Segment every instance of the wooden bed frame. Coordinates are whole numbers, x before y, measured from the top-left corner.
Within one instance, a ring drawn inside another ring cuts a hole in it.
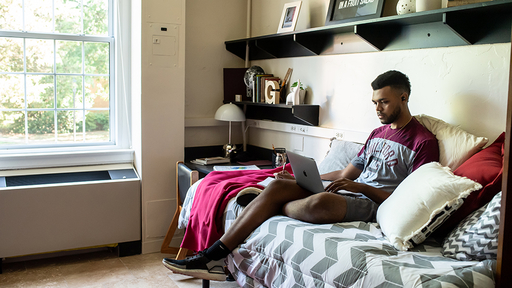
[[[509,186],[512,190],[512,179],[510,155],[511,155],[512,113],[512,57],[509,69],[509,87],[507,104],[506,135],[504,157],[503,172],[501,213],[499,235],[497,262],[497,272],[496,287],[512,287],[512,247],[510,244],[512,241],[512,194],[509,198]],[[509,206],[511,210],[507,215],[506,211]],[[507,247],[506,243],[510,243]]]

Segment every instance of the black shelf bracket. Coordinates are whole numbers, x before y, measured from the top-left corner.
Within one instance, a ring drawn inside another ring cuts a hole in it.
[[[232,102],[242,108],[245,112],[246,118],[257,120],[266,120],[311,126],[319,126],[319,105],[296,105],[274,104],[270,104],[247,102]]]
[[[383,50],[398,50],[456,46],[479,44],[506,43],[511,41],[512,5],[512,0],[495,1],[478,3],[421,12],[363,20],[308,29],[300,31],[262,36],[225,42],[226,49],[244,60],[247,46],[249,50],[249,60],[257,60],[279,58],[366,52],[371,52]]]

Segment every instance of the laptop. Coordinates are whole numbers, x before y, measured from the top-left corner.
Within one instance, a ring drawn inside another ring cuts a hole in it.
[[[286,151],[287,155],[297,183],[300,187],[314,193],[324,192],[327,185],[332,182],[328,181],[323,181],[320,176],[315,160],[292,152]]]
[[[322,180],[319,173],[318,168],[314,159],[310,158],[291,152],[286,152],[296,180],[296,182],[300,187],[309,191],[313,193],[317,193],[324,192],[326,187],[333,181]],[[364,197],[361,193],[344,190],[340,190],[335,193],[354,197]]]

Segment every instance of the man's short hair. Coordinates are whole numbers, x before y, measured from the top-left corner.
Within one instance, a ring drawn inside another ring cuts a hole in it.
[[[409,79],[406,75],[401,72],[394,70],[390,70],[378,76],[371,84],[374,91],[381,89],[387,86],[391,86],[391,88],[398,89],[408,93],[410,96],[411,87]]]

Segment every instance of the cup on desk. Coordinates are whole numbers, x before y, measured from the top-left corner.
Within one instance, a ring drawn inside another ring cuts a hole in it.
[[[272,162],[273,168],[284,166],[287,162],[286,148],[275,148],[273,153],[272,154]]]

